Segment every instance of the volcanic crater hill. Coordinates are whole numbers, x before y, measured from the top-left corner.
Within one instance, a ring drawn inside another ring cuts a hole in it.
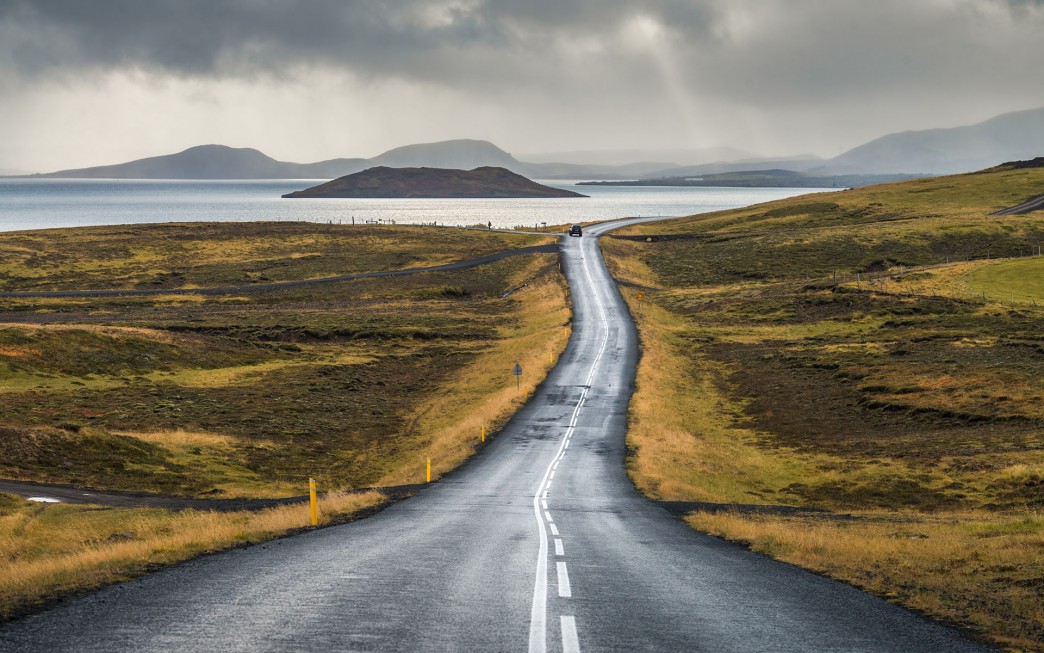
[[[588,197],[571,191],[541,185],[505,168],[488,166],[467,170],[436,168],[394,168],[378,166],[303,190],[283,195],[284,198],[537,198]]]

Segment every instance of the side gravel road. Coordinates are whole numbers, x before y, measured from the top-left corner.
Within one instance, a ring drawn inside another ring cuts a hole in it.
[[[160,289],[117,289],[50,291],[0,291],[0,298],[75,298],[174,295],[192,295],[217,296],[264,293],[300,287],[334,283],[368,278],[393,277],[422,273],[443,272],[473,268],[511,257],[541,253],[556,253],[559,248],[559,244],[549,244],[502,251],[477,258],[434,266],[351,274],[301,280],[206,288]]]

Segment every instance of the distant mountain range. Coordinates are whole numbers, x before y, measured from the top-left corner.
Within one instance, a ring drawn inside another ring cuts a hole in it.
[[[718,161],[758,160],[763,158],[749,152],[726,146],[694,149],[650,149],[584,150],[519,154],[522,160],[536,163],[545,162],[590,166],[625,166],[637,163],[656,166],[660,169]]]
[[[917,175],[897,173],[881,174],[812,175],[797,171],[782,169],[766,169],[704,174],[695,176],[662,177],[651,179],[623,181],[591,181],[579,182],[578,185],[605,186],[664,186],[693,187],[826,188],[850,188],[906,180],[917,177]]]
[[[578,193],[539,184],[502,167],[486,166],[468,170],[450,168],[378,166],[303,190],[283,195],[284,198],[525,198],[586,197]]]
[[[200,145],[175,154],[152,157],[114,165],[65,170],[30,176],[44,178],[191,179],[329,179],[351,174],[373,167],[425,167],[469,170],[484,166],[502,167],[530,178],[547,179],[623,179],[652,174],[674,164],[666,163],[642,163],[618,166],[584,165],[565,163],[527,163],[519,160],[488,141],[460,139],[433,143],[408,145],[390,150],[370,159],[358,158],[345,158],[305,164],[278,161],[252,148],[234,148],[222,145]]]
[[[889,134],[848,151],[829,161],[826,167],[831,173],[883,173],[900,172],[942,174],[962,173],[994,166],[1006,161],[1028,159],[1044,154],[1044,108],[1004,114],[974,125],[945,129],[933,129]]]
[[[317,179],[337,177],[371,167],[372,163],[366,159],[336,159],[308,164],[292,163],[278,161],[253,148],[233,148],[221,145],[201,145],[173,154],[146,158],[120,164],[67,170],[30,176],[51,178],[175,179]]]
[[[561,156],[564,161],[528,162],[519,160],[488,141],[466,139],[409,145],[393,149],[372,158],[344,158],[304,164],[278,161],[255,149],[210,145],[197,146],[176,154],[152,157],[115,165],[68,170],[32,176],[54,178],[195,179],[333,179],[377,166],[450,168],[467,170],[485,166],[501,167],[533,179],[590,179],[613,180],[675,178],[765,169],[798,171],[821,177],[845,175],[937,175],[977,170],[1011,160],[1028,159],[1044,154],[1044,108],[1005,114],[971,126],[889,134],[827,160],[809,156],[768,159],[748,156],[745,152],[728,148],[713,148],[702,150],[561,152],[530,156],[543,158]],[[644,160],[623,163],[630,155]],[[701,163],[693,163],[694,157],[708,157]],[[670,156],[674,161],[649,161]]]

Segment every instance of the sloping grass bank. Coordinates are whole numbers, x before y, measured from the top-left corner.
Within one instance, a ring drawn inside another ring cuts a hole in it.
[[[305,528],[309,523],[308,504],[278,507],[255,512],[170,511],[154,509],[105,508],[96,506],[51,505],[31,502],[0,493],[0,620],[26,613],[50,600],[80,591],[130,579],[155,569],[200,555],[281,536]],[[322,497],[319,503],[320,526],[344,522],[364,509],[376,507],[386,499],[382,494],[373,492],[361,494],[334,494]]]
[[[384,499],[376,494],[337,495],[335,491],[424,482],[425,458],[431,458],[434,478],[452,469],[479,448],[482,427],[491,438],[540,381],[565,346],[570,313],[566,284],[551,253],[505,259],[479,268],[288,289],[242,297],[199,297],[187,302],[161,296],[76,299],[7,299],[0,301],[0,476],[30,481],[201,498],[264,498],[304,495],[309,477],[317,478],[321,492],[334,491],[323,509],[326,519],[341,520]],[[12,615],[51,596],[120,579],[201,553],[280,535],[308,524],[307,509],[298,506],[253,513],[220,514],[32,504],[6,499],[0,520],[0,549],[8,566],[0,571],[0,615]],[[296,251],[280,227],[252,232],[292,260]],[[449,252],[465,252],[489,236],[485,232],[459,231]],[[397,228],[385,228],[380,252],[402,247]],[[520,393],[510,372],[517,360],[527,370]],[[518,247],[533,244],[532,237],[497,236]],[[78,230],[61,230],[54,238],[76,239]],[[90,247],[96,236],[89,231],[77,247]],[[352,248],[367,248],[366,241],[349,239]],[[252,251],[265,251],[264,242],[251,242]],[[33,232],[34,243],[51,232]],[[439,240],[451,232],[431,229]],[[327,227],[311,225],[322,238]],[[149,226],[134,231],[146,238]]]
[[[1032,266],[1031,259],[950,264],[931,257],[892,256],[883,250],[936,253],[939,241],[966,232],[970,249],[986,231],[995,242],[1021,242],[1024,255],[1044,220],[1032,214],[1008,220],[987,215],[1025,192],[1023,175],[1000,171],[785,200],[740,210],[634,227],[601,242],[616,278],[640,286],[645,300],[638,306],[634,286],[622,287],[639,324],[642,350],[637,389],[630,410],[630,473],[639,489],[654,498],[815,507],[829,512],[796,516],[695,513],[687,518],[694,527],[743,543],[766,554],[825,573],[945,621],[955,623],[1011,651],[1044,648],[1040,594],[1044,589],[1044,526],[1041,515],[1044,481],[1044,331],[1044,311],[1023,285],[1024,300],[990,296],[1005,266]],[[831,269],[853,274],[871,269],[888,281],[832,283]],[[987,284],[986,297],[966,290],[975,284]],[[942,266],[909,274],[909,264]],[[1044,171],[1024,171],[1044,184]],[[765,260],[785,262],[761,268]]]

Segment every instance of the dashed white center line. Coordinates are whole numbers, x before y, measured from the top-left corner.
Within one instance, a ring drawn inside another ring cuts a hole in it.
[[[546,500],[542,500],[542,506],[545,511],[548,509],[548,504]]]
[[[580,652],[575,616],[561,616],[561,624],[562,648],[564,653],[578,653]]]
[[[558,583],[558,588],[559,596],[563,598],[571,598],[571,588],[569,579],[567,566],[565,562],[556,562],[557,567]]]
[[[533,507],[538,529],[539,543],[530,621],[529,644],[529,653],[545,653],[547,648],[546,634],[547,610],[548,540],[546,532],[547,527],[556,538],[560,534],[544,501],[543,506],[543,515],[547,520],[541,518],[541,495],[546,499],[556,470],[569,445],[578,421],[580,411],[585,404],[600,362],[606,351],[610,335],[606,310],[599,293],[595,290],[593,297],[601,319],[602,339],[591,365],[579,399],[573,410],[568,426],[558,450],[546,469],[533,497]],[[575,620],[573,616],[562,616],[562,645],[564,651],[579,652],[579,646]],[[557,562],[559,596],[565,598],[572,597],[566,562]],[[589,240],[580,247],[580,257],[589,288],[595,286],[589,263],[583,251]],[[564,555],[560,540],[555,540],[556,555]]]

